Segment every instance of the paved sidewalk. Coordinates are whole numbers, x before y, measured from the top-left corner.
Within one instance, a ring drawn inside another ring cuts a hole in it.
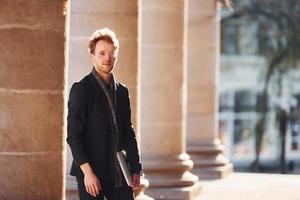
[[[202,182],[203,186],[201,195],[196,200],[300,200],[300,175],[290,175],[268,174],[242,173],[234,173],[221,180],[205,181]]]
[[[202,185],[202,191],[199,197],[192,200],[300,200],[300,175],[291,175],[269,174],[242,173],[241,173],[234,173],[223,179],[206,181],[201,181]],[[78,196],[77,192],[72,193],[68,193],[67,200],[78,200]]]

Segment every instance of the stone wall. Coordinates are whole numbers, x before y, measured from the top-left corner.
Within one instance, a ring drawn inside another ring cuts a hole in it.
[[[0,200],[30,199],[31,200],[62,199],[64,195],[63,189],[64,179],[63,165],[64,161],[63,141],[64,83],[65,60],[64,56],[65,30],[64,2],[59,0],[16,0],[12,1],[6,0],[0,0],[0,101]]]

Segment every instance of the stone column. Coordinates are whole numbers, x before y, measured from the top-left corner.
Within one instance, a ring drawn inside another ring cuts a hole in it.
[[[218,102],[219,72],[219,33],[220,27],[219,6],[216,1],[196,0],[189,0],[189,16],[188,21],[189,25],[188,38],[188,87],[187,120],[188,150],[194,163],[194,167],[193,172],[197,174],[200,178],[220,178],[232,171],[232,166],[223,154],[223,148],[218,139]]]
[[[115,32],[120,43],[119,57],[114,72],[117,79],[128,86],[130,94],[132,113],[132,121],[135,128],[136,122],[136,116],[137,82],[137,69],[138,33],[138,4],[137,0],[124,1],[112,0],[89,0],[88,4],[85,0],[72,0],[70,3],[70,33],[69,68],[69,90],[74,81],[80,80],[85,75],[90,72],[92,65],[89,59],[87,47],[89,38],[96,29],[107,27],[111,29]],[[77,188],[75,179],[68,175],[67,182],[68,193],[76,193]],[[143,179],[142,182],[143,186],[140,191],[136,191],[137,199],[151,199],[142,193],[148,185],[148,181]],[[69,171],[72,159],[71,153],[68,147],[68,158],[67,173]],[[138,141],[140,137],[138,133],[137,134]]]
[[[147,177],[150,182],[150,187],[147,191],[150,195],[156,199],[191,199],[200,192],[200,186],[198,183],[198,177],[189,172],[194,164],[186,153],[186,148],[185,129],[183,129],[183,107],[184,101],[182,97],[182,91],[184,64],[185,23],[185,1],[180,0],[152,1],[140,0],[140,36],[140,58],[138,110],[139,121],[138,128],[142,135],[141,139],[142,157],[145,172]]]
[[[64,182],[65,176],[64,167],[63,132],[65,69],[65,21],[63,1],[57,0],[50,1],[46,0],[35,0],[29,1],[25,0],[11,1],[0,0],[0,15],[0,130],[0,199],[18,200],[23,199],[37,200],[46,199],[64,199]]]

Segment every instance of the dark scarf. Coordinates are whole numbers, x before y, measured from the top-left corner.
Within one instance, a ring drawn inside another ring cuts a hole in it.
[[[109,104],[109,109],[112,117],[109,117],[110,128],[111,130],[109,136],[109,140],[108,171],[109,177],[111,177],[114,182],[115,187],[120,187],[123,185],[122,182],[122,176],[119,164],[117,158],[117,148],[119,132],[118,128],[117,119],[116,106],[117,108],[117,100],[116,91],[117,89],[116,82],[113,75],[112,74],[111,80],[110,87],[112,87],[112,94],[110,94],[109,90],[106,86],[105,82],[104,81],[99,75],[96,70],[93,66],[92,73],[97,81],[104,92],[106,97]]]

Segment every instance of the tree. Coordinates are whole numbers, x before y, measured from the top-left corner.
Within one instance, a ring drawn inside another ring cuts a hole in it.
[[[259,28],[257,33],[257,37],[259,45],[259,49],[258,54],[265,57],[267,61],[266,72],[264,76],[263,88],[260,100],[257,106],[257,111],[261,113],[261,115],[256,124],[256,140],[255,144],[256,152],[256,158],[251,166],[255,171],[258,166],[263,137],[266,127],[266,119],[268,108],[268,92],[271,80],[276,74],[277,76],[279,95],[281,95],[281,83],[282,75],[299,66],[300,50],[300,0],[232,0],[233,10],[231,13],[222,17],[221,21],[222,27],[238,20],[242,21],[242,23],[256,22]]]

